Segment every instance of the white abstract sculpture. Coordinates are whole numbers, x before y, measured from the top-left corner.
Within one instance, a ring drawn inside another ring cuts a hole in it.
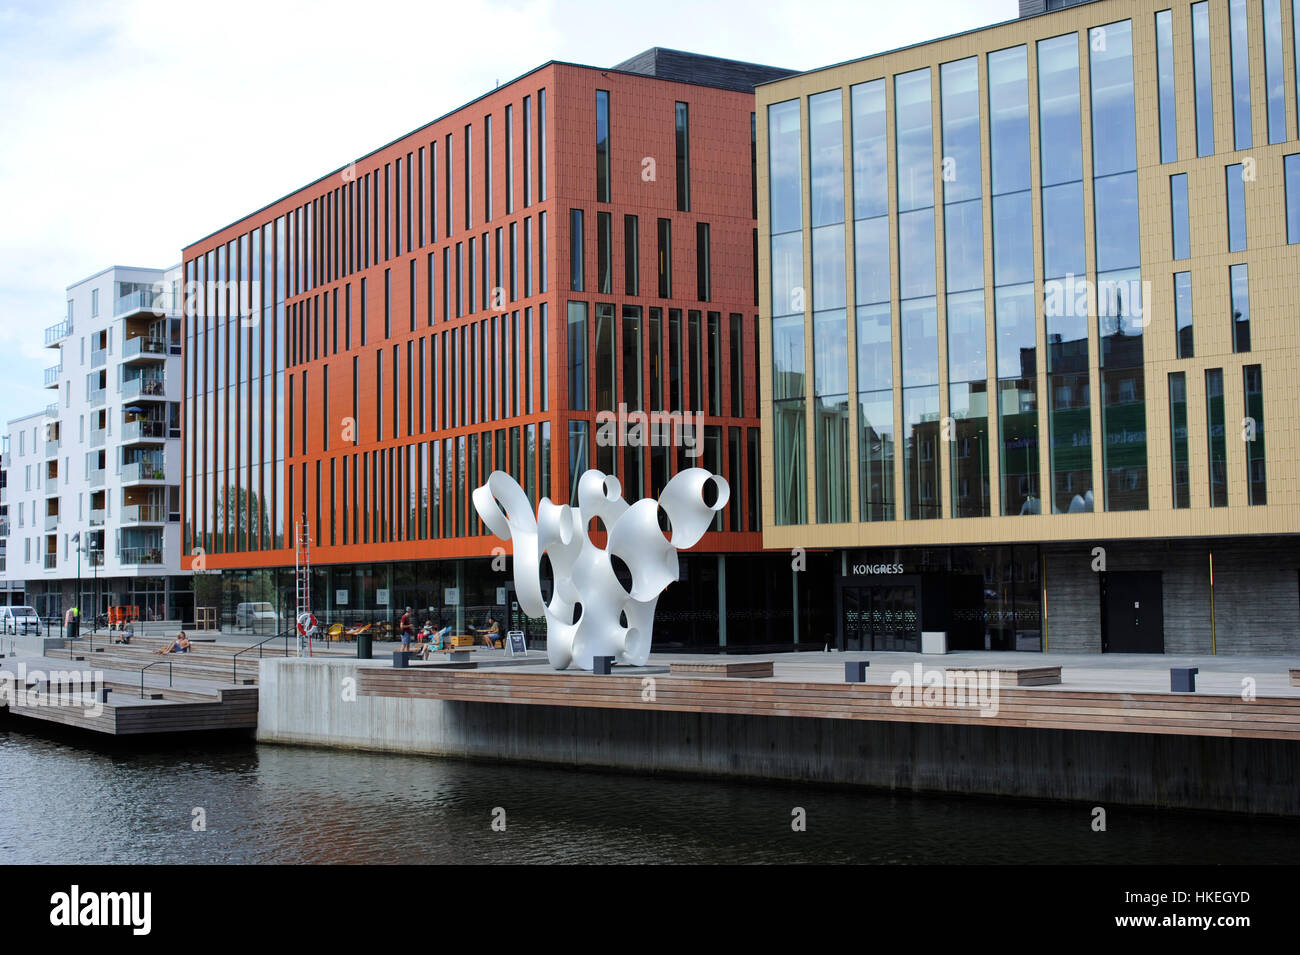
[[[655,606],[662,591],[678,577],[677,551],[695,545],[730,498],[727,480],[700,468],[690,468],[669,479],[658,501],[648,497],[630,505],[622,499],[620,481],[597,470],[587,470],[578,480],[578,509],[542,498],[534,518],[530,502],[518,483],[505,472],[495,471],[471,495],[479,516],[496,536],[514,542],[514,579],[517,599],[523,612],[534,618],[546,616],[548,660],[558,670],[573,665],[591,671],[594,656],[613,656],[616,663],[644,666],[650,652]],[[544,602],[540,584],[541,555],[548,556],[554,576],[554,591],[549,604]],[[606,549],[597,548],[586,533],[591,518],[598,518],[608,532]],[[618,556],[632,574],[630,591],[620,583],[610,558]],[[712,506],[704,502],[703,489],[712,480],[718,494]],[[660,508],[667,514],[671,536],[666,538],[657,521]]]

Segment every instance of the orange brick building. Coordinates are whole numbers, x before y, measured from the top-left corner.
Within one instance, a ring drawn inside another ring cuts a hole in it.
[[[493,468],[513,474],[533,499],[569,500],[577,475],[592,466],[617,475],[629,500],[657,493],[674,472],[697,464],[727,477],[733,493],[714,530],[682,561],[682,578],[661,601],[659,641],[704,647],[728,642],[727,621],[758,645],[768,632],[789,634],[799,585],[766,586],[767,569],[789,580],[789,557],[760,555],[754,85],[789,71],[654,49],[609,70],[552,61],[185,248],[184,551],[203,568],[222,571],[221,601],[227,618],[239,603],[267,601],[289,611],[297,535],[311,537],[312,605],[320,618],[345,621],[390,616],[404,607],[460,625],[511,607],[497,541],[476,518],[469,494]],[[622,428],[642,414],[668,416],[669,428]]]

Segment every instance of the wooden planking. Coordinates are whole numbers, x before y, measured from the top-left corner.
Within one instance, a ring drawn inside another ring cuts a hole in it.
[[[955,674],[988,672],[999,674],[999,686],[1024,686],[1055,685],[1061,683],[1061,667],[1055,666],[1034,667],[1030,666],[1009,666],[1005,667],[989,666],[973,666],[969,667],[948,667],[945,672],[949,674]]]
[[[759,660],[755,661],[693,662],[674,662],[670,664],[670,673],[687,675],[704,674],[732,678],[766,678],[774,676],[774,666],[772,660]]]
[[[216,730],[256,729],[259,693],[255,687],[221,687],[203,697],[192,691],[175,691],[182,699],[161,699],[160,694],[164,692],[154,687],[146,688],[148,699],[140,699],[138,691],[109,682],[114,691],[106,702],[96,707],[89,693],[80,697],[84,702],[76,703],[62,693],[63,702],[51,703],[48,693],[40,694],[39,700],[30,703],[15,699],[8,707],[12,714],[111,735],[134,735],[144,733],[201,732]]]
[[[654,702],[644,701],[642,677],[479,671],[399,671],[365,668],[358,670],[360,692],[365,695],[502,703],[624,709],[658,708],[677,711],[898,722],[961,723],[1001,726],[1300,740],[1300,699],[1272,698],[1248,702],[1234,696],[1188,696],[1154,693],[1043,690],[999,688],[996,712],[986,716],[970,705],[897,705],[892,701],[897,688],[870,684],[846,684],[666,677],[656,681]],[[915,699],[924,701],[924,688],[917,687]]]
[[[1300,669],[1293,668],[1289,670],[1290,684],[1293,685],[1300,686]]]

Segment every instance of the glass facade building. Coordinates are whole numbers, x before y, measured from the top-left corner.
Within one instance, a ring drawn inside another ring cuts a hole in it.
[[[1275,391],[1300,358],[1286,313],[1300,232],[1300,86],[1284,80],[1297,66],[1300,6],[1287,0],[1118,3],[1096,0],[759,86],[760,191],[763,437],[774,463],[763,541],[772,548],[825,547],[839,560],[836,634],[846,647],[914,648],[923,628],[947,631],[951,646],[1050,649],[1055,624],[1063,647],[1112,650],[1136,647],[1083,542],[1129,555],[1109,571],[1112,595],[1122,591],[1118,574],[1145,575],[1141,587],[1180,586],[1162,551],[1185,544],[1204,590],[1214,548],[1246,547],[1251,533],[1286,551],[1287,634],[1280,645],[1300,647],[1300,549],[1278,536],[1300,531],[1300,514],[1281,510],[1271,523],[1260,516],[1280,501],[1278,434],[1286,396]],[[898,567],[886,580],[853,568]],[[1189,632],[1215,629],[1210,611]],[[1241,646],[1269,638],[1242,632]]]

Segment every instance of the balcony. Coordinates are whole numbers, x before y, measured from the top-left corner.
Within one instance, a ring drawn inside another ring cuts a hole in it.
[[[140,377],[124,380],[121,384],[120,393],[124,401],[136,399],[150,399],[165,400],[165,381],[161,376],[155,377],[140,376]]]
[[[121,524],[158,524],[165,523],[167,518],[167,510],[165,506],[156,504],[125,505],[121,512]]]
[[[133,421],[128,421],[123,425],[121,443],[126,444],[140,442],[151,442],[164,441],[166,437],[166,422],[161,420],[138,419]]]
[[[159,458],[155,460],[138,461],[122,465],[121,478],[123,485],[136,484],[144,482],[161,482],[165,480],[164,461]]]
[[[46,347],[57,347],[60,343],[71,335],[73,331],[73,323],[71,319],[64,319],[63,321],[47,327],[44,332],[44,343]]]
[[[105,509],[91,509],[89,513],[89,525],[92,527],[103,526],[105,522]]]
[[[59,414],[59,406],[57,401],[46,406],[45,411],[45,416],[49,418],[58,418]]]
[[[61,444],[59,439],[53,439],[45,441],[45,459],[57,457]]]
[[[93,388],[88,391],[88,403],[93,408],[104,404],[106,400],[106,388]]]
[[[2,486],[0,489],[0,504],[8,504],[8,491],[7,486]]]
[[[63,369],[61,361],[59,364],[48,367],[44,370],[44,387],[49,388],[57,388]]]
[[[119,552],[119,562],[124,565],[160,565],[162,561],[162,552],[160,546],[137,547],[122,547]]]
[[[91,352],[90,365],[92,369],[103,367],[106,363],[107,359],[107,349],[98,349],[92,348]]]
[[[103,553],[102,549],[95,549],[89,551],[87,555],[89,565],[92,567],[96,567],[103,566]]]
[[[0,468],[8,469],[12,464],[11,452],[5,451],[0,453]]]
[[[10,532],[10,522],[6,519],[0,521],[0,537],[7,537]]]
[[[118,298],[114,306],[114,319],[142,312],[148,313],[160,318],[175,313],[169,292],[151,289],[137,291]]]
[[[53,570],[57,568],[57,553],[46,553],[44,556],[44,570]]]
[[[105,468],[92,468],[87,471],[88,482],[91,487],[103,487],[105,482]]]
[[[59,519],[59,515],[57,514],[47,514],[45,517],[44,528],[46,532],[51,532],[57,530]]]
[[[126,340],[123,347],[123,363],[130,363],[145,360],[165,360],[169,353],[168,342],[142,335]]]
[[[105,440],[105,429],[99,428],[91,428],[89,434],[89,448],[96,448],[103,447]]]

